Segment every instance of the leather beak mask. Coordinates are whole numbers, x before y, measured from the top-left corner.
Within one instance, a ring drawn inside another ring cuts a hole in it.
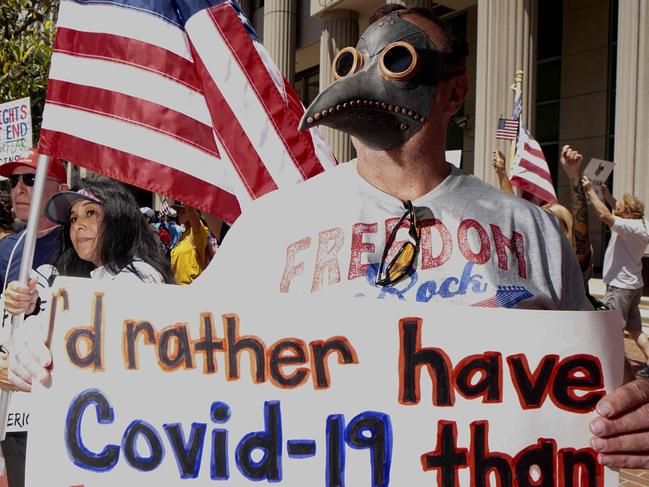
[[[415,25],[400,18],[399,14],[394,12],[378,20],[368,28],[360,39],[356,48],[348,47],[341,50],[334,59],[333,70],[337,80],[328,88],[319,94],[306,111],[300,123],[300,129],[304,130],[317,125],[325,125],[350,134],[372,149],[385,150],[401,145],[421,129],[430,113],[438,82],[450,76],[445,53],[439,51],[425,32]]]

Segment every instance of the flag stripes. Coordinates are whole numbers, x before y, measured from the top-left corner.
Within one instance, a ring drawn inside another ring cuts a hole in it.
[[[228,1],[206,0],[62,0],[41,137],[41,151],[141,187],[167,195],[232,222],[247,202],[268,192],[310,178],[337,163],[316,131],[298,132],[297,125],[304,110],[295,93],[283,78],[236,5]],[[204,192],[213,190],[216,195],[207,197]],[[74,147],[75,142],[84,148],[83,152]],[[126,164],[139,164],[137,168],[125,167]]]
[[[68,28],[87,33],[105,33],[141,41],[151,47],[157,47],[192,61],[185,33],[180,25],[175,22],[176,18],[152,15],[152,10],[157,6],[165,6],[170,4],[162,0],[153,0],[149,9],[141,8],[129,8],[119,7],[116,1],[102,1],[92,2],[75,0],[75,1],[64,0],[60,4],[57,26],[57,37],[59,27]],[[138,2],[125,2],[131,4]]]
[[[164,106],[135,97],[120,94],[102,89],[55,80],[51,80],[48,93],[48,102],[54,104],[101,114],[107,116],[139,125],[155,130],[192,145],[216,157],[220,156],[212,136],[212,127]],[[168,132],[167,127],[171,122],[177,129],[173,132]]]
[[[190,187],[205,200],[203,204],[195,205],[196,209],[217,207],[223,210],[221,214],[226,221],[234,221],[241,211],[236,197],[232,194],[221,189],[217,186],[183,172],[174,169],[142,157],[137,156],[127,151],[121,151],[101,144],[97,144],[63,132],[54,134],[46,128],[42,128],[41,137],[48,141],[56,141],[57,147],[44,146],[45,150],[59,154],[61,158],[72,161],[77,160],[88,160],[87,168],[105,175],[139,187],[144,187],[161,194],[165,194],[171,180],[180,185]],[[119,166],[113,164],[115,160],[123,161]]]
[[[217,85],[210,77],[208,71],[198,57],[196,63],[197,67],[203,78],[207,96],[208,106],[212,112],[213,125],[221,143],[228,153],[228,157],[244,185],[249,196],[253,199],[277,188],[267,168],[255,148],[254,142],[249,139],[248,132],[239,124],[233,122],[236,118],[228,103],[224,102],[222,94]]]
[[[96,33],[86,33],[64,28],[58,28],[55,52],[69,53],[78,56],[120,62],[163,75],[185,85],[192,90],[200,91],[199,84],[195,77],[192,62],[181,56],[145,43],[141,41],[120,36]]]
[[[556,202],[556,197],[553,192],[545,191],[547,190],[541,188],[529,178],[524,178],[517,176],[513,176],[511,179],[512,184],[516,186],[521,190],[522,195],[525,199],[532,200],[533,198],[537,198],[539,203],[542,204]]]
[[[243,25],[236,21],[234,10],[228,8],[227,4],[222,4],[209,10],[212,20],[228,42],[239,64],[243,68],[248,80],[273,125],[276,133],[282,141],[285,148],[303,179],[307,179],[322,172],[323,168],[314,151],[309,131],[301,131],[297,129],[303,110],[295,92],[281,75],[270,59],[263,56],[258,48],[253,51],[246,49],[245,44],[250,41]],[[331,158],[328,163],[335,165],[335,161]]]
[[[144,70],[134,66],[101,60],[81,57],[56,52],[56,42],[55,51],[52,57],[52,65],[49,75],[50,80],[66,81],[74,84],[90,86],[136,97],[165,106],[173,110],[191,117],[205,124],[211,124],[211,120],[204,97],[201,93],[171,79],[148,70]]]
[[[539,144],[532,136],[521,122],[516,149],[516,153],[510,169],[510,180],[512,184],[520,189],[523,193],[527,193],[544,203],[552,203],[557,201],[556,195],[549,169],[542,150]]]
[[[136,125],[129,122],[86,111],[50,104],[48,108],[48,118],[43,121],[42,127],[52,131],[54,127],[62,133],[66,133],[87,141],[132,154],[182,172],[211,184],[220,185],[226,182],[222,166],[218,163],[219,159],[208,153],[160,132]],[[104,162],[87,161],[86,167],[103,165]],[[156,166],[142,168],[149,171],[157,170]],[[44,147],[56,149],[56,146],[45,145]],[[42,143],[50,143],[47,137]]]

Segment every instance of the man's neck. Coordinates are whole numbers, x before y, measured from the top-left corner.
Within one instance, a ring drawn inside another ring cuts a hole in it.
[[[54,223],[47,218],[43,216],[39,221],[37,232],[39,238],[49,234],[55,229],[58,228],[58,225]]]
[[[449,174],[451,169],[445,158],[445,151],[423,153],[399,151],[371,151],[357,146],[358,154],[358,172],[361,177],[377,188],[401,200],[414,200],[426,194],[442,183]]]

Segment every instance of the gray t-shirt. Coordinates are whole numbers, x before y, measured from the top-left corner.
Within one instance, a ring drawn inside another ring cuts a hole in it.
[[[375,277],[388,235],[405,212],[404,204],[398,199],[379,190],[359,176],[353,161],[294,187],[270,194],[257,201],[245,211],[229,232],[212,265],[204,272],[199,282],[229,276],[229,287],[252,297],[259,293],[336,293],[361,297],[437,303],[447,302],[474,306],[569,310],[592,310],[585,296],[581,271],[573,252],[554,219],[543,210],[523,200],[504,193],[453,167],[449,176],[429,193],[413,201],[421,227],[420,247],[414,272],[404,280],[390,287],[376,286]],[[396,241],[406,240],[408,230],[405,226],[400,229]]]

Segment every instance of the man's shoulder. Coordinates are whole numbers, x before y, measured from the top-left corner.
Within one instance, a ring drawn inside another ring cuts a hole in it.
[[[537,205],[530,202],[521,197],[503,191],[473,175],[462,172],[463,181],[460,189],[463,194],[471,194],[475,204],[480,204],[492,208],[498,212],[515,212],[516,215],[526,215],[544,218],[547,217],[547,212]],[[490,205],[484,205],[487,201]]]
[[[350,185],[350,172],[353,168],[350,163],[339,164],[339,165],[305,181],[269,193],[254,201],[249,207],[244,210],[244,214],[251,211],[262,212],[290,211],[299,207],[303,209],[312,205],[317,206],[326,205],[334,201],[344,190],[343,185]],[[278,218],[282,214],[275,214]]]
[[[13,248],[20,239],[21,241],[23,237],[26,230],[22,230],[22,231],[15,233],[4,238],[0,240],[0,252],[2,252],[8,248]]]

